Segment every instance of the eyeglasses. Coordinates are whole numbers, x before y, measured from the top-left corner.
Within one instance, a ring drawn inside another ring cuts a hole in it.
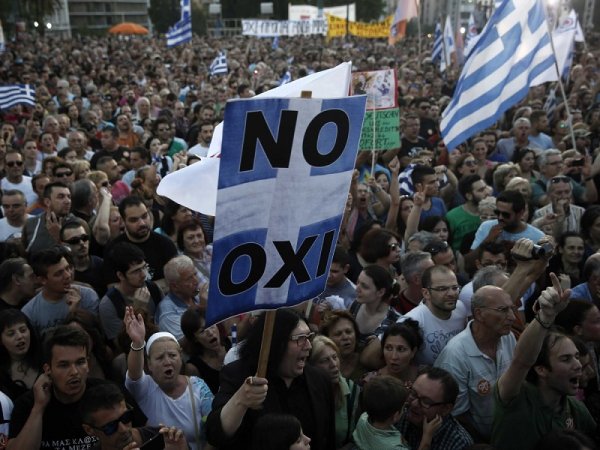
[[[417,400],[419,406],[423,408],[424,409],[429,409],[435,406],[438,406],[443,405],[448,403],[446,402],[434,402],[427,398],[422,397],[417,394],[415,390],[411,388],[408,393],[409,401],[413,400]]]
[[[547,161],[547,165],[555,166],[559,165],[563,165],[563,161],[561,160],[556,160],[558,161],[548,162]]]
[[[490,307],[482,306],[481,309],[487,309],[495,311],[505,316],[507,316],[509,312],[510,311],[512,311],[515,316],[518,312],[518,307],[516,306],[508,306],[494,307]]]
[[[23,166],[23,161],[10,161],[5,164],[9,167],[14,167],[15,165],[19,167]]]
[[[396,243],[391,243],[393,244],[389,244],[388,247],[392,250],[396,250],[400,249],[400,244]]]
[[[566,183],[570,183],[571,179],[569,177],[565,176],[558,176],[551,178],[551,180],[550,180],[552,184],[555,184],[563,182]]]
[[[510,218],[512,214],[511,212],[501,211],[495,208],[494,213],[496,216],[500,216],[506,219],[508,219]]]
[[[104,425],[100,427],[95,427],[97,426],[90,425],[91,427],[100,431],[106,435],[106,436],[110,436],[114,434],[118,431],[119,423],[128,424],[132,422],[133,416],[133,409],[129,407],[119,418]]]
[[[90,236],[86,234],[82,234],[84,235],[77,236],[70,239],[63,241],[66,243],[70,245],[78,245],[81,243],[88,242],[90,238],[88,237]]]
[[[290,337],[290,341],[294,341],[300,347],[301,347],[305,346],[307,341],[312,342],[315,336],[315,332],[310,332],[312,333],[304,334],[293,335]]]
[[[2,204],[2,208],[6,210],[9,209],[17,209],[21,207],[26,206],[22,203],[17,203],[15,204]]]
[[[434,256],[438,254],[446,251],[449,247],[447,242],[445,241],[439,241],[441,242],[436,242],[428,244],[423,250],[423,251],[431,254],[431,256]]]
[[[68,177],[72,175],[74,173],[71,171],[67,171],[63,172],[59,172],[55,174],[55,177],[60,178],[64,177]]]
[[[437,292],[446,293],[449,291],[456,292],[460,292],[460,286],[456,285],[452,285],[454,286],[447,286],[431,287],[427,288],[428,290]]]

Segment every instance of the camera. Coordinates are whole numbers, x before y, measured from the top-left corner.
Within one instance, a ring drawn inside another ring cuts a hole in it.
[[[570,165],[571,166],[584,166],[585,162],[585,161],[582,157],[581,159],[577,159],[572,161]]]
[[[552,254],[554,250],[553,246],[549,243],[545,243],[541,245],[534,244],[532,251],[532,255],[531,255],[533,259],[540,259],[544,257],[548,256]]]

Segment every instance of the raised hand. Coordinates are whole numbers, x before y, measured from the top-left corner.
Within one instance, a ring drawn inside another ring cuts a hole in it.
[[[81,293],[78,287],[72,285],[67,291],[65,298],[66,303],[69,308],[70,313],[71,312],[75,311],[78,307],[80,303],[81,299]]]
[[[50,377],[44,373],[39,376],[35,382],[32,389],[34,397],[34,404],[44,409],[49,402],[51,398],[51,394],[52,384]]]
[[[420,183],[418,187],[417,186],[413,198],[413,202],[414,206],[421,207],[425,204],[426,198],[425,189]]]
[[[260,409],[267,395],[268,389],[268,381],[266,378],[256,377],[248,377],[236,393],[239,402],[248,409]]]
[[[127,305],[125,312],[124,320],[126,331],[132,342],[134,346],[139,347],[144,343],[145,337],[145,325],[141,314],[135,315],[133,307]]]

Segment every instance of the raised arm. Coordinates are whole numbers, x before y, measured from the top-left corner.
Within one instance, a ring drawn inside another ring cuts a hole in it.
[[[110,229],[109,225],[110,213],[110,209],[112,205],[112,196],[109,190],[103,187],[99,190],[100,199],[100,203],[96,218],[93,225],[92,232],[93,236],[100,245],[104,245],[110,240]]]
[[[127,333],[131,340],[131,348],[129,352],[127,360],[128,376],[133,381],[139,380],[143,376],[144,370],[144,352],[146,343],[145,340],[145,326],[141,314],[135,315],[133,307],[127,305],[125,312],[124,321]]]
[[[400,206],[400,201],[399,176],[400,164],[397,158],[394,158],[388,165],[391,172],[391,177],[389,190],[390,192],[390,205],[386,221],[385,228],[392,231],[396,232],[397,228],[397,219]]]
[[[425,202],[426,198],[424,192],[424,188],[421,184],[419,187],[415,186],[416,191],[413,197],[413,207],[407,218],[407,221],[405,235],[404,237],[405,243],[408,243],[409,238],[418,231],[418,227],[420,219],[422,208]]]

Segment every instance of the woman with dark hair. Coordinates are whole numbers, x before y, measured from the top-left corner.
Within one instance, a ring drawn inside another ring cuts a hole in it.
[[[534,169],[535,165],[535,161],[536,155],[534,150],[530,148],[517,148],[514,152],[512,160],[513,163],[517,164],[521,172],[520,176],[525,179],[532,183],[533,183],[540,178],[540,174]]]
[[[395,278],[398,274],[395,266],[399,264],[400,256],[400,239],[395,233],[385,229],[371,229],[364,235],[358,252],[367,263],[377,265],[383,268],[389,272],[391,276]]]
[[[104,379],[111,378],[112,372],[111,363],[112,365],[113,355],[111,350],[107,343],[98,318],[88,311],[78,308],[68,314],[63,324],[79,328],[87,334],[90,342],[89,347],[89,376],[96,378]]]
[[[183,254],[191,258],[199,274],[200,282],[205,283],[209,281],[210,277],[210,271],[212,251],[212,246],[207,244],[206,234],[202,224],[197,218],[192,218],[192,220],[178,227],[176,244],[179,251]]]
[[[384,375],[388,375],[400,380],[407,389],[411,389],[413,381],[418,377],[419,368],[414,362],[414,356],[422,344],[423,340],[418,322],[412,319],[408,318],[404,322],[392,324],[384,333],[382,338],[381,345],[385,366],[377,371],[371,372],[365,376],[362,382],[367,383],[374,377]]]
[[[586,209],[583,215],[582,214],[580,225],[582,234],[584,238],[586,246],[586,254],[597,252],[600,248],[600,205],[593,205]]]
[[[583,282],[583,269],[585,261],[584,257],[585,247],[583,236],[579,233],[570,231],[561,234],[558,239],[557,251],[550,260],[547,273],[551,272],[565,274],[569,276],[571,283],[570,285],[574,287]],[[548,276],[547,285],[551,282]]]
[[[227,339],[222,341],[218,327],[215,324],[210,327],[206,327],[204,315],[202,311],[198,307],[194,307],[187,310],[181,317],[181,328],[184,335],[185,339],[182,345],[186,352],[190,357],[185,366],[185,372],[189,375],[197,376],[203,379],[215,395],[219,389],[219,375],[224,363],[224,359],[227,351],[231,346]]]
[[[390,305],[390,300],[393,294],[394,288],[398,289],[398,284],[394,285],[394,281],[387,270],[377,265],[372,265],[364,268],[358,278],[356,289],[356,301],[352,303],[349,309],[351,314],[355,317],[359,332],[358,338],[359,348],[363,348],[366,343],[372,338],[384,332],[391,324],[395,323],[400,316]]]
[[[178,231],[179,227],[183,226],[191,221],[193,217],[192,211],[188,208],[177,203],[170,199],[167,199],[163,212],[160,226],[154,230],[156,232],[170,238],[175,244],[177,241]]]
[[[309,450],[311,439],[305,435],[302,429],[300,421],[294,416],[289,414],[273,414],[265,415],[258,420],[253,431],[252,446],[252,450]]]
[[[370,220],[356,229],[352,238],[352,243],[348,252],[350,259],[350,268],[346,276],[355,284],[358,276],[364,267],[370,265],[359,252],[359,251],[362,246],[362,242],[366,234],[373,229],[382,229],[382,223],[376,220]]]
[[[438,216],[431,216],[424,219],[419,225],[419,231],[427,231],[437,236],[440,240],[448,243],[452,243],[453,239],[449,223],[446,217]],[[454,251],[455,260],[460,273],[464,273],[464,258],[460,251]]]
[[[330,380],[321,370],[306,364],[311,348],[312,333],[305,320],[293,310],[279,309],[275,312],[275,317],[265,378],[255,376],[257,369],[266,314],[261,315],[253,324],[240,351],[240,358],[221,369],[220,388],[216,395],[207,422],[207,437],[210,444],[224,450],[245,448],[251,440],[253,428],[259,417],[271,412],[280,412],[283,404],[289,413],[298,417],[305,434],[312,439],[312,448],[319,450],[329,450],[335,447],[334,406],[333,392]]]
[[[359,380],[366,370],[360,363],[360,354],[358,351],[358,339],[359,331],[354,317],[347,310],[334,310],[326,314],[321,324],[320,333],[329,338],[335,343],[339,350],[340,362],[340,371],[343,377],[356,381]]]
[[[31,389],[40,372],[40,364],[38,350],[38,341],[34,330],[27,316],[19,310],[13,308],[0,311],[0,390],[14,401],[17,397]]]
[[[458,180],[464,176],[478,174],[478,167],[477,162],[474,156],[470,153],[464,153],[457,159],[455,171]]]

